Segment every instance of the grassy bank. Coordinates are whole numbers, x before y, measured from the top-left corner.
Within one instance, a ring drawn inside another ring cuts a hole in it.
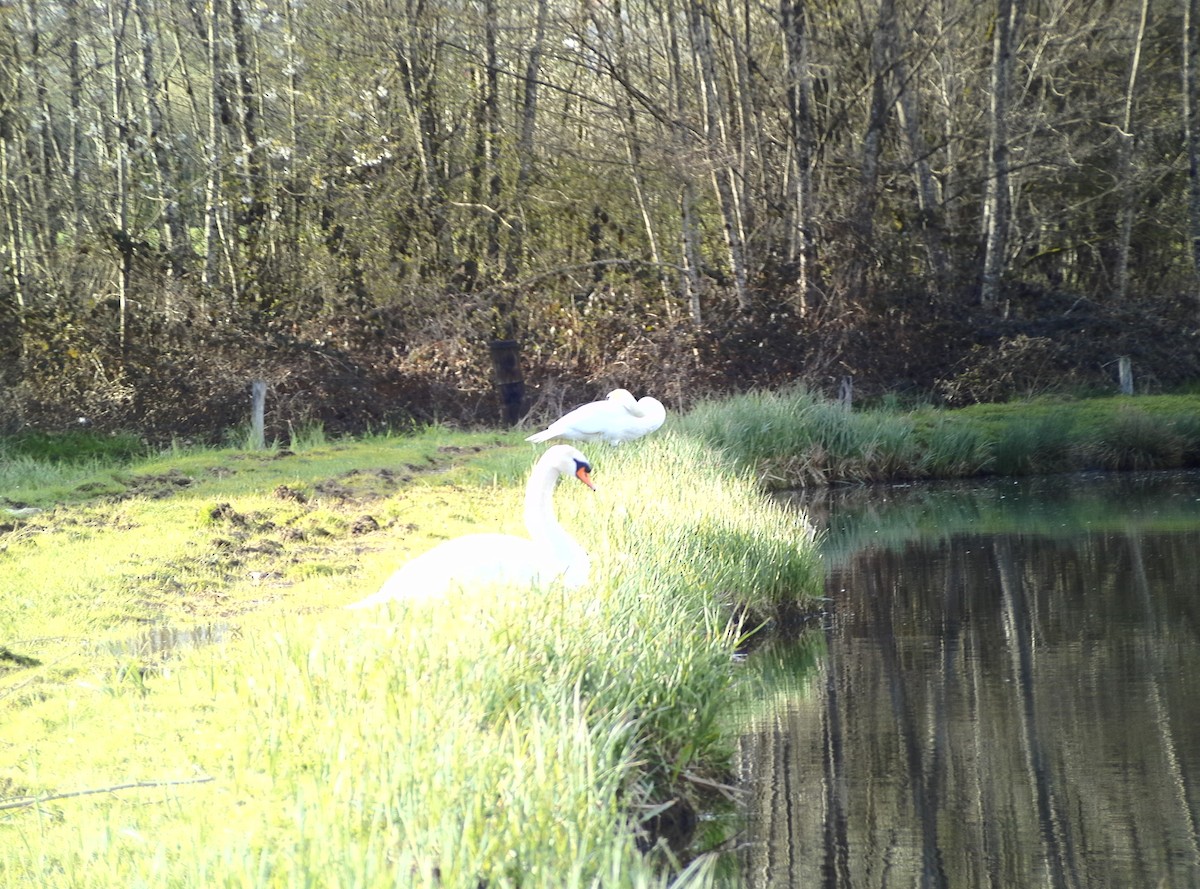
[[[1076,399],[1047,399],[1028,402],[977,405],[956,410],[879,408],[849,410],[801,388],[783,391],[751,393],[725,400],[702,403],[681,419],[676,429],[719,450],[736,465],[753,472],[764,486],[778,488],[902,479],[971,477],[981,475],[1031,475],[1077,470],[1169,469],[1200,466],[1200,394]]]
[[[726,777],[729,751],[722,715],[738,633],[734,604],[761,611],[817,593],[820,575],[808,530],[799,517],[766,499],[749,474],[727,469],[706,446],[668,433],[617,451],[589,446],[598,493],[570,484],[555,495],[560,518],[593,555],[593,580],[577,593],[472,591],[441,604],[346,612],[339,607],[374,589],[403,559],[444,537],[481,529],[519,532],[523,480],[539,451],[513,437],[430,432],[270,451],[176,451],[109,470],[98,464],[3,494],[46,511],[7,523],[0,539],[0,721],[0,886],[659,886],[679,867],[665,841]],[[712,883],[716,858],[702,855],[687,863],[683,884]],[[653,855],[638,850],[657,827],[664,841]],[[689,855],[716,841],[702,829]]]

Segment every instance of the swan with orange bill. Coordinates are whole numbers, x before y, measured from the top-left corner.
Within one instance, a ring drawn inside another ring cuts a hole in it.
[[[569,445],[556,445],[546,450],[532,469],[526,488],[525,522],[529,537],[496,533],[469,534],[448,540],[412,559],[392,574],[376,593],[345,607],[366,608],[394,600],[421,601],[443,596],[454,589],[491,585],[511,587],[542,587],[559,582],[570,589],[582,585],[588,578],[590,561],[586,551],[558,522],[553,505],[552,494],[560,478],[573,476],[592,490],[591,465],[583,453]]]

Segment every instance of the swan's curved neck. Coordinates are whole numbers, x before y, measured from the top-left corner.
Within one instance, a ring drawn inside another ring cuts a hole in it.
[[[527,485],[525,504],[525,524],[531,538],[536,542],[559,551],[575,548],[576,544],[558,522],[554,511],[552,495],[559,478],[559,472],[550,466],[537,465],[532,472]]]
[[[589,570],[589,559],[586,551],[557,521],[552,500],[552,494],[560,476],[567,476],[569,470],[539,462],[531,473],[526,491],[525,518],[527,529],[535,545],[540,551],[540,558],[571,589],[587,581]]]

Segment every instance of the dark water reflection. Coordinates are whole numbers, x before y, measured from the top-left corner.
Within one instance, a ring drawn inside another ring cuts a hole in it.
[[[764,680],[739,748],[750,819],[740,869],[746,886],[1197,887],[1200,878],[1200,474],[1171,474],[888,489],[810,505],[828,524],[830,614],[823,629],[796,644],[772,646],[750,658]]]

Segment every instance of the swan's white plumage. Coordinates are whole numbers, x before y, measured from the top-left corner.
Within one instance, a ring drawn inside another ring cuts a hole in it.
[[[346,607],[363,608],[381,604],[394,599],[423,600],[443,596],[455,586],[465,588],[488,585],[505,586],[543,586],[557,581],[572,589],[585,583],[591,566],[586,551],[561,527],[554,514],[552,493],[560,477],[574,475],[591,488],[590,464],[581,452],[569,445],[558,445],[548,449],[533,467],[526,489],[525,521],[530,537],[494,533],[472,534],[448,540],[409,561],[391,575],[377,592]]]
[[[657,399],[647,396],[637,399],[626,389],[617,389],[608,394],[605,400],[592,402],[578,407],[554,422],[544,430],[527,437],[527,442],[543,442],[553,438],[561,438],[577,441],[604,441],[613,446],[640,438],[656,430],[663,424],[666,414],[665,408]]]

